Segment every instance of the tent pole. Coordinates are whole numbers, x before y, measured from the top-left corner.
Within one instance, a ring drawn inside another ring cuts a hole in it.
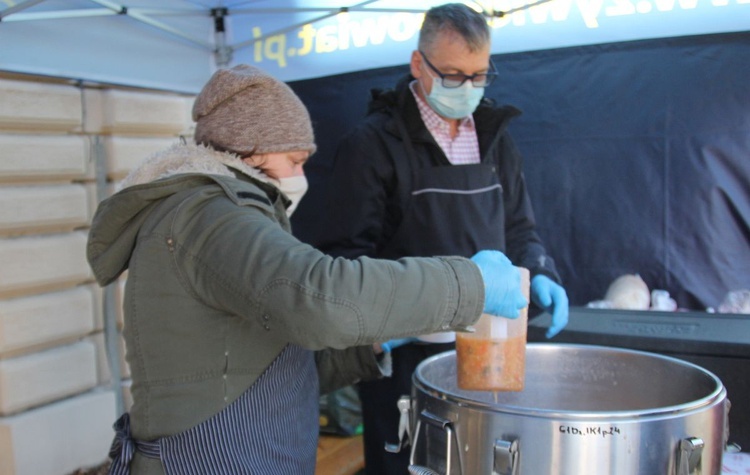
[[[10,7],[0,12],[0,22],[4,18],[10,15],[31,7],[35,5],[43,2],[45,0],[28,0],[15,5]]]
[[[194,44],[210,50],[213,47],[207,42],[201,41],[163,23],[153,19],[141,13],[135,9],[130,9],[126,6],[115,3],[108,0],[89,0],[95,3],[101,5],[123,15],[133,18],[133,19],[149,25],[166,32],[184,39]]]
[[[125,412],[122,382],[122,376],[120,364],[119,335],[117,324],[116,293],[117,280],[104,288],[103,301],[105,347],[112,381],[111,386],[114,391],[117,418]],[[101,135],[90,136],[91,151],[94,160],[98,203],[108,197],[108,168],[107,159]],[[80,85],[82,97],[85,101],[85,88]]]
[[[227,45],[226,39],[225,22],[225,17],[227,16],[228,12],[227,8],[213,8],[211,11],[211,15],[214,19],[214,34],[216,46],[214,52],[216,64],[218,68],[224,68],[230,65],[233,54],[233,48]]]

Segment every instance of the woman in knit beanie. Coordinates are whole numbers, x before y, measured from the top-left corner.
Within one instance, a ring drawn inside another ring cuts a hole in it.
[[[110,473],[161,474],[314,474],[316,461],[319,393],[389,373],[389,355],[376,353],[377,342],[441,330],[461,330],[473,324],[483,311],[513,315],[497,301],[516,306],[521,284],[500,252],[491,253],[491,262],[461,258],[413,258],[396,261],[334,259],[293,238],[287,216],[306,189],[302,165],[316,148],[308,111],[288,86],[255,67],[244,65],[216,72],[198,95],[194,106],[195,144],[177,144],[144,160],[126,179],[117,193],[100,203],[92,222],[87,249],[88,261],[100,286],[111,284],[127,270],[123,302],[126,357],[131,372],[132,407],[116,421]]]

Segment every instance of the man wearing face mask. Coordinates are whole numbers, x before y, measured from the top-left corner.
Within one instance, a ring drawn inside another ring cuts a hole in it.
[[[521,157],[506,130],[510,120],[521,113],[511,106],[498,107],[482,96],[498,74],[490,58],[490,33],[486,18],[463,4],[446,4],[427,11],[416,50],[411,54],[410,73],[392,90],[373,90],[366,120],[341,141],[335,157],[325,224],[321,226],[315,244],[326,253],[351,258],[362,256],[396,259],[406,256],[454,255],[470,256],[481,248],[504,251],[515,265],[528,268],[532,276],[532,302],[554,315],[546,337],[554,337],[568,322],[568,300],[554,265],[535,229],[535,221],[524,178]],[[411,392],[411,375],[419,363],[428,357],[454,348],[455,333],[443,332],[389,342],[394,368],[392,377],[359,385],[364,421],[366,472],[371,475],[407,473],[408,450],[395,454],[384,451],[384,444],[398,440],[398,397]]]

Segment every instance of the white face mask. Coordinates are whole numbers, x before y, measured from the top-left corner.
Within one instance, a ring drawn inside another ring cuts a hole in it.
[[[443,86],[439,78],[433,78],[432,88],[430,94],[426,96],[427,101],[432,108],[441,116],[451,119],[460,119],[469,116],[474,112],[482,98],[484,93],[484,88],[478,88],[473,86],[471,81],[467,81],[458,88],[447,88]]]
[[[288,216],[291,216],[308,189],[308,183],[306,177],[303,175],[296,175],[296,176],[281,178],[273,181],[279,189],[282,192],[290,199],[291,203],[286,211]]]

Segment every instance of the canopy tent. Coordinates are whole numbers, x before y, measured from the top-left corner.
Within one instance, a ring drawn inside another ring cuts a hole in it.
[[[414,46],[424,10],[447,0],[139,0],[0,0],[0,70],[191,93],[196,93],[217,67],[241,63],[255,64],[286,81],[308,79],[405,63]],[[464,2],[492,17],[494,54],[652,38],[750,30],[750,0],[480,0]]]

